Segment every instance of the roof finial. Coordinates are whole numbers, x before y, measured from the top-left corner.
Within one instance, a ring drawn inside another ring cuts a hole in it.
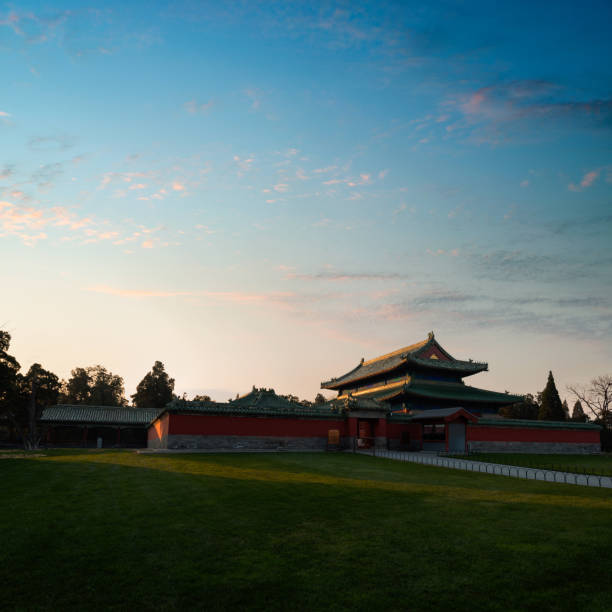
[[[428,334],[428,339],[430,340],[434,339],[434,332],[432,331],[431,330]]]
[[[365,360],[364,357],[362,357],[360,363],[361,364],[363,364]]]

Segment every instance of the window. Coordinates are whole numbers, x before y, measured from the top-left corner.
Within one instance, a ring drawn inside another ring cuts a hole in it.
[[[424,424],[423,427],[423,440],[436,441],[445,440],[445,424]]]

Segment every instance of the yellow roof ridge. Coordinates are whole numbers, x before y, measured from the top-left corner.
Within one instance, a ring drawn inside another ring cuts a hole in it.
[[[375,387],[363,389],[359,391],[344,394],[336,399],[350,396],[357,397],[363,394],[371,394],[386,389],[390,389],[395,388],[409,384],[411,380],[411,376],[407,376],[401,380],[391,383],[379,385]]]
[[[369,360],[362,363],[364,366],[369,364],[407,352],[411,352],[426,345],[431,339],[431,337],[429,337],[424,340],[408,346],[380,356]]]

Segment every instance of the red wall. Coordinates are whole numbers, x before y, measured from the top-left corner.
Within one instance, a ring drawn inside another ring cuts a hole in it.
[[[467,427],[467,441],[502,441],[535,442],[590,443],[599,443],[600,439],[600,430],[567,429],[555,429],[512,427],[500,427],[471,425]]]
[[[265,417],[247,417],[216,415],[190,415],[172,414],[166,416],[170,417],[168,434],[173,435],[239,435],[262,436],[299,437],[327,437],[329,429],[339,429],[341,437],[346,435],[346,423],[344,419],[312,419]]]
[[[161,441],[162,437],[168,435],[169,414],[165,413],[161,418],[156,420],[148,429],[147,436],[148,440],[156,440]]]
[[[400,439],[402,431],[408,431],[410,435],[410,440],[421,440],[422,434],[421,424],[397,423],[387,422],[387,438]]]

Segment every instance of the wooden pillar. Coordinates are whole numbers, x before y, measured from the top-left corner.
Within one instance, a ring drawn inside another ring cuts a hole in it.
[[[85,426],[84,428],[83,426],[82,443],[83,447],[86,447],[87,445],[87,438],[88,428]]]
[[[375,433],[376,439],[375,441],[377,446],[384,448],[387,448],[388,444],[387,435],[387,421],[386,417],[381,417],[383,418],[379,418],[376,424]]]
[[[349,449],[354,450],[358,433],[358,419],[355,417],[348,417]]]
[[[121,431],[119,427],[117,428],[116,445],[118,447],[120,447],[121,443]]]

